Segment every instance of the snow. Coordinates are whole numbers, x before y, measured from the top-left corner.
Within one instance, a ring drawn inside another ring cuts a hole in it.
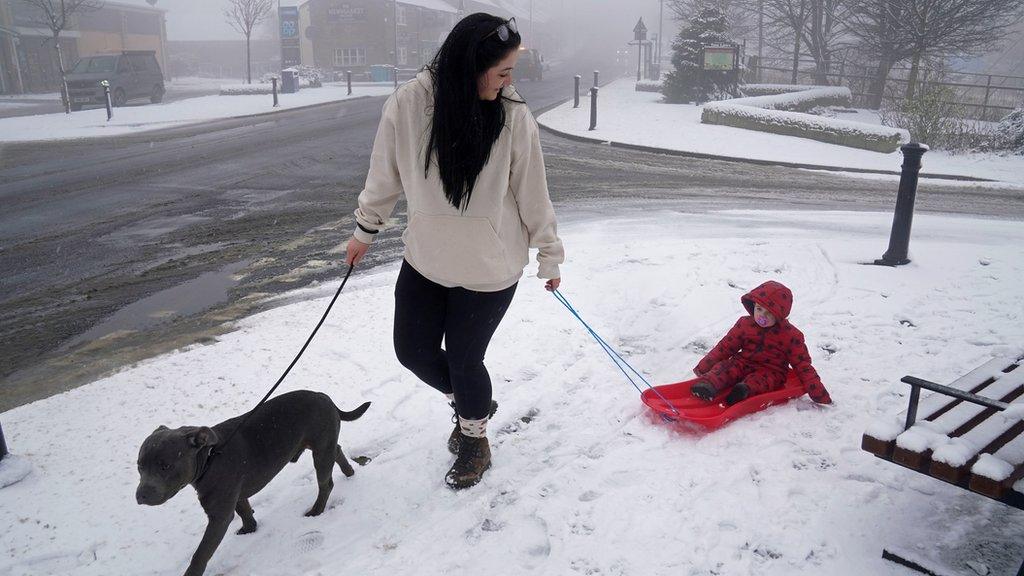
[[[1024,328],[1019,299],[1024,273],[1024,228],[1016,221],[918,214],[914,221],[913,264],[898,268],[862,266],[885,250],[891,213],[737,211],[700,214],[611,202],[592,212],[559,213],[567,254],[562,292],[596,331],[654,383],[678,382],[743,312],[738,296],[770,277],[786,283],[796,294],[792,320],[806,335],[816,366],[837,404],[822,410],[805,397],[742,419],[712,433],[675,429],[652,417],[598,346],[534,277],[525,278],[487,356],[500,408],[490,428],[495,463],[479,486],[454,494],[441,481],[452,460],[444,447],[451,424],[447,402],[396,363],[390,336],[397,262],[353,278],[317,338],[277,393],[304,387],[328,392],[344,410],[373,401],[366,416],[342,427],[341,445],[349,456],[370,455],[374,460],[347,480],[338,472],[327,512],[316,519],[301,516],[315,496],[315,479],[308,453],[252,499],[260,529],[254,535],[236,536],[237,518],[206,573],[231,575],[402,574],[487,574],[752,575],[904,575],[906,570],[880,558],[882,547],[913,548],[926,559],[967,548],[959,562],[982,562],[1001,574],[1012,569],[994,550],[1020,550],[1021,524],[1015,518],[994,532],[990,520],[1003,506],[877,459],[859,449],[860,436],[869,422],[904,409],[908,387],[898,381],[907,372],[936,381],[1020,349]],[[190,487],[159,508],[134,503],[136,451],[157,425],[213,424],[251,408],[290,361],[337,287],[333,282],[281,297],[288,304],[246,319],[213,344],[191,347],[140,363],[86,386],[0,414],[10,447],[33,463],[35,471],[20,483],[0,491],[0,525],[5,525],[0,574],[179,576],[200,539],[206,520]],[[969,548],[984,537],[984,549]]]
[[[0,119],[0,142],[54,140],[118,135],[205,122],[218,119],[252,115],[360,97],[389,95],[393,90],[392,86],[362,86],[353,89],[353,95],[348,97],[346,86],[326,85],[321,88],[301,90],[295,94],[279,94],[280,107],[272,108],[272,97],[268,95],[206,96],[159,104],[130,105],[114,109],[114,118],[107,123],[105,108],[89,108],[69,115],[58,113]]]
[[[451,5],[441,0],[399,0],[399,4],[419,7],[431,10],[456,14],[459,11]]]
[[[972,473],[989,478],[996,481],[1002,481],[1008,478],[1013,472],[1013,466],[1004,461],[989,454],[981,454],[978,460],[972,467]]]
[[[7,454],[0,462],[0,489],[13,485],[22,480],[30,474],[32,470],[32,466],[29,460],[21,456],[11,454]]]
[[[837,86],[824,87],[820,86],[801,86],[798,90],[777,94],[758,96],[752,96],[708,103],[705,107],[711,107],[723,109],[730,109],[734,106],[745,106],[769,110],[790,110],[808,102],[821,99],[830,99],[849,103],[853,96],[849,88]]]
[[[579,109],[573,109],[571,101],[538,117],[540,123],[558,131],[599,140],[728,157],[833,167],[841,169],[862,169],[899,172],[902,161],[901,152],[885,154],[794,137],[701,123],[702,106],[661,103],[661,94],[635,91],[631,80],[618,80],[600,89],[598,123],[597,130],[589,131],[589,103],[584,98]],[[931,151],[924,156],[922,175],[960,175],[1024,185],[1024,156],[985,154],[952,154],[940,151]]]

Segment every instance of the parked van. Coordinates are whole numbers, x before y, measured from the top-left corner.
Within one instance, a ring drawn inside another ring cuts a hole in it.
[[[544,65],[543,58],[538,50],[534,49],[524,49],[520,50],[520,55],[516,67],[516,77],[538,81],[543,80],[543,71]]]
[[[125,51],[117,54],[106,54],[83,57],[66,76],[71,109],[76,111],[87,105],[105,105],[105,97],[101,81],[108,80],[110,87],[111,99],[114,106],[123,106],[130,100],[138,98],[147,98],[153,103],[161,102],[165,93],[164,78],[154,51]]]

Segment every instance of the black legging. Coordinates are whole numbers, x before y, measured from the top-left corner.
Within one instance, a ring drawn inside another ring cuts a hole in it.
[[[454,393],[457,413],[465,419],[481,419],[486,417],[490,407],[492,388],[490,378],[483,362],[489,341],[510,305],[517,285],[497,292],[480,292],[459,288],[447,288],[426,279],[404,260],[395,288],[394,346],[398,360],[424,382],[445,394]],[[443,336],[446,348],[440,348]]]

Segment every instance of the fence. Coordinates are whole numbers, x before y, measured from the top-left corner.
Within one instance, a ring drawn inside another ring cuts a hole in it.
[[[1016,108],[1024,107],[1024,77],[949,71],[940,73],[922,68],[918,74],[917,86],[948,86],[958,95],[955,103],[965,107],[970,118],[985,120],[998,120]],[[852,90],[855,105],[865,106],[878,96],[873,90],[875,67],[840,61],[832,63],[825,75],[830,85],[845,85]],[[746,68],[745,79],[749,82],[772,83],[792,83],[792,59],[780,58],[764,58],[759,62],[754,57]],[[882,101],[905,100],[909,83],[908,77],[910,69],[906,67],[893,67],[882,94]],[[798,83],[813,84],[816,78],[814,61],[800,60],[797,74]]]

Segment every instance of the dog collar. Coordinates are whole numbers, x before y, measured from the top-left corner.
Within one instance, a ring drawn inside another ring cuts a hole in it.
[[[196,476],[191,480],[190,484],[194,485],[198,483],[209,468],[209,462],[212,457],[213,445],[198,449],[196,457]]]

